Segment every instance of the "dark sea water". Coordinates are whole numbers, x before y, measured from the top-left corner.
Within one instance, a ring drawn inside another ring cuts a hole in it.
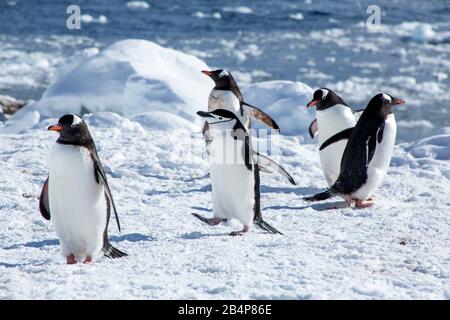
[[[409,104],[398,110],[400,140],[410,140],[430,134],[443,126],[450,126],[450,1],[284,1],[239,1],[235,0],[219,1],[147,1],[150,5],[149,10],[129,9],[125,0],[70,1],[60,0],[0,0],[0,93],[23,99],[38,99],[52,79],[57,66],[82,49],[92,47],[103,48],[118,40],[130,38],[147,39],[197,56],[213,67],[227,68],[236,75],[240,83],[246,83],[277,79],[302,81],[313,87],[327,86],[336,90],[349,103],[356,108],[364,107],[370,97],[381,91],[406,99]],[[66,25],[66,8],[73,3],[79,5],[84,18],[80,30],[67,30]],[[366,28],[367,6],[377,4],[381,10],[381,26],[375,31]]]

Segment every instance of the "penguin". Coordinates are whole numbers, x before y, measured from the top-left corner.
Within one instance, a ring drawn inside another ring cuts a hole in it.
[[[52,221],[61,245],[62,254],[66,259],[67,264],[75,264],[79,258],[84,258],[84,263],[91,263],[101,251],[106,257],[113,258],[127,256],[127,254],[112,246],[109,241],[107,232],[112,208],[114,212],[119,232],[121,228],[116,208],[102,164],[97,153],[96,147],[85,122],[76,114],[66,114],[60,118],[57,124],[50,126],[48,130],[58,132],[59,136],[51,152],[49,164],[49,174],[42,188],[39,205],[42,216],[46,219]]]
[[[307,105],[308,108],[316,106],[316,118],[309,127],[310,136],[314,138],[315,134],[318,133],[318,145],[322,144],[333,135],[341,131],[355,126],[361,111],[354,113],[347,103],[332,90],[327,88],[320,88],[314,92],[312,100]],[[319,151],[320,161],[324,176],[328,186],[332,186],[339,175],[341,160],[347,141],[343,140],[336,143],[324,150]]]
[[[276,130],[280,130],[278,124],[268,115],[260,109],[244,101],[243,96],[234,78],[230,72],[219,68],[218,70],[210,71],[203,70],[202,73],[210,77],[214,81],[215,85],[211,91],[208,100],[208,111],[213,111],[216,109],[223,109],[231,111],[239,115],[239,119],[245,126],[248,130],[250,127],[250,117],[254,118],[264,123],[271,128]]]
[[[254,151],[251,146],[249,133],[239,118],[234,112],[223,109],[217,109],[211,112],[200,111],[196,113],[208,122],[212,138],[210,158],[210,175],[212,188],[213,218],[206,218],[193,212],[195,217],[212,226],[233,218],[241,222],[244,226],[241,231],[230,232],[230,235],[243,235],[249,231],[252,222],[267,232],[277,234],[282,233],[263,220],[260,205],[260,178],[259,161],[268,161],[268,158]],[[292,177],[283,169],[277,165],[293,184],[296,184]]]
[[[385,93],[379,93],[371,99],[354,128],[348,128],[332,136],[319,147],[321,151],[344,139],[348,139],[341,162],[340,174],[335,183],[326,191],[304,199],[308,201],[318,201],[327,199],[337,195],[343,197],[350,206],[354,200],[356,207],[363,208],[372,206],[374,202],[371,196],[383,181],[389,166],[395,143],[397,129],[392,107],[406,102],[402,99],[397,98]]]
[[[277,123],[272,118],[259,108],[249,104],[243,100],[243,96],[234,78],[230,72],[222,69],[217,70],[209,71],[204,70],[200,72],[210,77],[214,81],[215,85],[211,91],[208,100],[208,111],[210,112],[219,109],[223,109],[231,111],[238,115],[240,122],[244,124],[245,128],[249,130],[251,126],[251,117],[264,123],[271,128],[279,131],[280,129]],[[209,126],[207,121],[205,121],[202,131],[206,145],[206,150],[208,154],[212,137],[209,131]],[[268,167],[261,162],[259,168],[261,172],[270,173],[274,171],[280,172],[284,171],[270,166]],[[270,161],[269,161],[272,166],[276,164]]]

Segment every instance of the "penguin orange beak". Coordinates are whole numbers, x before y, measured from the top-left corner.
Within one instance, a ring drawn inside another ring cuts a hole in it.
[[[407,102],[404,100],[399,98],[395,98],[393,102],[393,104],[398,105],[404,104]]]
[[[210,77],[212,76],[212,72],[210,71],[204,70],[200,72],[202,72],[202,73]]]
[[[56,124],[58,125],[53,125],[49,126],[47,130],[51,131],[55,131],[58,132],[64,129],[63,128],[60,124]]]
[[[308,109],[309,108],[316,105],[319,101],[320,100],[314,100],[310,101],[307,105]]]

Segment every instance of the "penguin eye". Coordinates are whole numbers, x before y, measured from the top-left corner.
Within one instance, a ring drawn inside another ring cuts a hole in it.
[[[220,117],[219,116],[219,120],[222,120],[224,118]]]

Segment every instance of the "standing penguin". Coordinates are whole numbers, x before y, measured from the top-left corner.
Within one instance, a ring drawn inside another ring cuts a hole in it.
[[[219,69],[212,71],[201,71],[214,81],[215,85],[211,91],[208,100],[208,111],[211,112],[217,109],[222,109],[230,111],[236,114],[239,120],[244,126],[246,130],[249,130],[251,126],[251,122],[250,118],[256,119],[264,123],[272,129],[279,130],[278,124],[268,115],[260,109],[245,102],[241,92],[234,78],[230,72],[226,70]],[[283,169],[277,168],[277,164],[268,159],[268,164],[264,163],[260,163],[259,171],[268,172],[277,172],[282,173]],[[202,130],[202,132],[206,145],[206,150],[209,155],[210,145],[213,137],[209,131],[209,125],[206,120]]]
[[[211,91],[208,100],[208,111],[213,111],[217,109],[223,109],[231,111],[239,115],[239,119],[248,130],[250,127],[250,117],[258,120],[264,123],[271,128],[279,130],[278,124],[268,115],[260,109],[245,102],[242,94],[234,78],[230,72],[226,70],[219,69],[212,71],[202,71],[202,73],[210,77],[214,81],[215,85]]]
[[[250,117],[257,119],[275,130],[279,130],[278,124],[268,115],[258,108],[244,102],[242,94],[234,78],[230,72],[226,70],[219,69],[212,71],[202,71],[202,73],[210,77],[214,81],[215,85],[211,91],[208,100],[208,111],[210,112],[218,109],[222,109],[231,111],[238,115],[240,122],[243,123],[246,129],[250,129],[251,124]],[[209,145],[212,138],[209,132],[209,126],[206,120],[202,130],[206,145],[207,152],[209,152]]]
[[[89,263],[101,252],[109,258],[116,258],[128,255],[110,244],[107,231],[110,217],[111,207],[114,212],[117,224],[120,232],[120,225],[116,209],[102,164],[97,154],[96,147],[85,122],[78,115],[68,114],[61,117],[56,125],[49,126],[48,130],[59,132],[59,137],[51,153],[49,167],[49,176],[45,182],[41,192],[40,201],[40,212],[45,219],[52,221],[61,244],[62,253],[66,258],[67,264],[75,264],[78,258],[84,258],[84,263]]]
[[[312,100],[307,104],[307,108],[316,106],[316,119],[311,124],[309,128],[309,132],[312,138],[318,131],[318,144],[321,145],[333,135],[347,129],[355,126],[357,120],[351,108],[333,91],[327,88],[322,88],[315,91]],[[339,175],[342,155],[346,146],[347,140],[343,140],[335,143],[327,149],[318,151],[323,172],[328,185],[332,186]]]
[[[343,139],[348,139],[342,159],[340,173],[336,182],[326,191],[304,199],[310,201],[318,201],[327,199],[337,195],[343,197],[350,205],[353,200],[356,202],[356,207],[364,208],[373,205],[373,199],[371,196],[381,183],[388,170],[395,142],[396,134],[396,126],[395,117],[391,110],[394,105],[405,104],[404,100],[396,98],[384,93],[380,93],[373,97],[354,128],[349,128],[336,134],[326,141],[320,147],[320,151]]]
[[[205,119],[209,125],[212,137],[210,159],[210,173],[212,189],[213,210],[214,218],[206,218],[194,213],[194,216],[210,225],[216,225],[227,219],[235,218],[245,226],[241,231],[233,232],[229,235],[241,235],[249,231],[252,221],[261,228],[271,233],[282,234],[263,220],[260,207],[260,190],[259,161],[266,161],[268,158],[262,156],[253,150],[250,143],[250,137],[245,127],[236,114],[228,110],[218,109],[211,112],[200,111],[196,113]],[[295,184],[292,177],[280,167],[293,184]]]

